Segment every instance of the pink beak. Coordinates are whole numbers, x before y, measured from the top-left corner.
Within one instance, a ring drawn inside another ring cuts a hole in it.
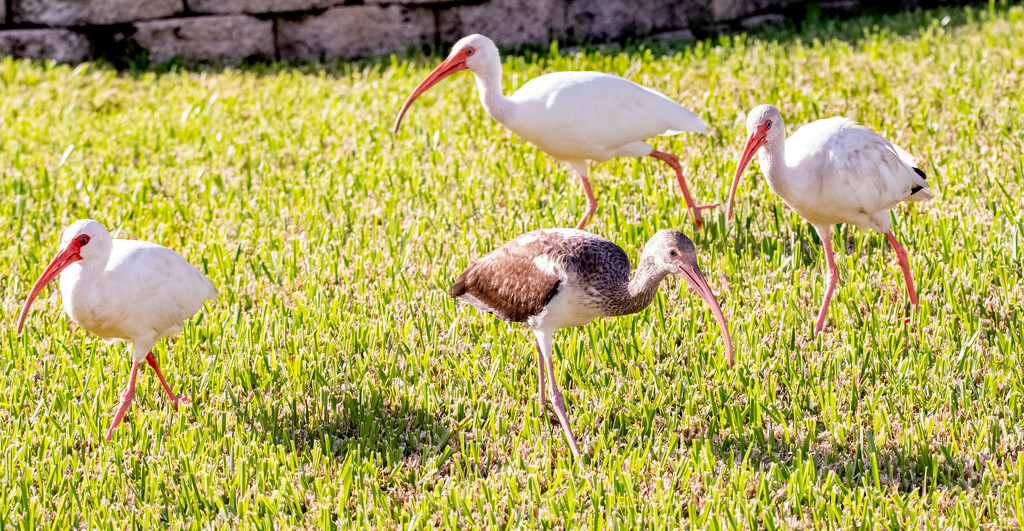
[[[735,196],[740,176],[748,165],[759,148],[763,146],[767,143],[767,129],[762,125],[758,125],[750,135],[742,152],[738,166],[732,182],[728,204],[727,213],[727,219],[731,219],[733,214]]]
[[[419,96],[441,80],[453,74],[468,68],[465,62],[465,57],[461,54],[453,54],[434,69],[413,91],[404,103],[396,120],[394,125],[393,132],[397,134],[402,119],[410,106]]]
[[[20,312],[17,323],[17,333],[21,332],[29,310],[32,303],[46,285],[54,278],[70,265],[82,259],[81,255],[79,254],[80,246],[75,246],[72,242],[56,254],[34,285]]]
[[[733,367],[735,360],[733,347],[726,320],[718,302],[713,292],[699,269],[685,264],[682,268],[682,276],[689,283],[692,288],[710,308],[721,329],[726,345],[729,365]]]

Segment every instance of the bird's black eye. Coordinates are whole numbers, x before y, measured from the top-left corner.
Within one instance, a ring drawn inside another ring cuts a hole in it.
[[[88,243],[90,239],[88,235],[83,235],[79,237],[78,241],[79,245],[84,245]]]
[[[766,129],[770,129],[772,125],[772,122],[769,120],[765,122],[765,127]]]
[[[467,56],[470,55],[472,55],[474,53],[474,49],[470,48],[471,49],[467,49],[465,53]]]
[[[678,254],[676,250],[671,250],[670,252],[670,256],[674,257],[678,256]]]

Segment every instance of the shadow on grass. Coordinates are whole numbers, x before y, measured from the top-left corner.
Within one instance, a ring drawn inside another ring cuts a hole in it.
[[[238,421],[263,436],[273,444],[282,446],[293,452],[308,452],[318,447],[324,455],[344,459],[354,453],[357,459],[381,462],[389,466],[399,462],[422,463],[443,448],[451,435],[451,430],[439,421],[436,415],[408,404],[388,404],[384,396],[375,390],[364,393],[354,389],[322,395],[317,399],[282,396],[279,401],[266,401],[258,390],[250,392],[246,399],[239,400],[233,392],[229,392],[232,409]]]
[[[712,428],[687,440],[687,444],[707,447],[719,459],[730,462],[744,460],[753,468],[772,472],[777,480],[788,481],[791,476],[801,474],[808,476],[808,481],[823,485],[829,472],[848,489],[871,487],[908,494],[926,495],[940,488],[971,489],[981,482],[987,463],[992,460],[1011,459],[1008,455],[986,458],[956,455],[960,452],[948,445],[931,443],[934,448],[915,448],[904,452],[886,447],[876,448],[874,433],[870,430],[863,430],[854,444],[840,447],[834,446],[825,432],[785,440],[782,436],[756,435],[754,429],[749,429],[739,436],[708,437],[708,433],[715,433]]]

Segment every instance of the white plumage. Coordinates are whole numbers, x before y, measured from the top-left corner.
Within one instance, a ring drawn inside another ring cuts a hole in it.
[[[107,434],[107,440],[123,416],[134,395],[135,379],[140,363],[145,360],[153,367],[166,391],[176,405],[178,400],[162,376],[152,350],[161,337],[177,334],[184,325],[184,321],[193,316],[207,300],[217,299],[217,291],[207,277],[174,251],[152,243],[111,238],[105,227],[96,221],[86,219],[75,222],[64,231],[61,242],[61,249],[37,281],[23,307],[18,320],[18,331],[22,329],[32,302],[47,283],[59,274],[63,305],[70,318],[81,327],[106,340],[124,339],[131,342],[133,367],[128,388],[122,396],[122,403]]]
[[[916,306],[918,302],[906,253],[892,234],[888,211],[903,201],[924,201],[932,198],[924,172],[915,166],[915,158],[876,133],[846,118],[836,117],[816,121],[802,127],[786,140],[784,122],[777,108],[770,105],[759,105],[748,114],[747,123],[748,138],[732,183],[727,216],[731,217],[739,178],[755,153],[771,190],[815,227],[823,243],[830,275],[825,295],[814,331],[816,335],[823,328],[828,307],[838,279],[831,243],[831,226],[838,223],[848,223],[883,233],[895,250],[904,278],[911,303]]]
[[[442,79],[456,72],[468,69],[474,74],[481,102],[489,115],[525,140],[572,168],[581,179],[588,202],[587,210],[576,227],[582,228],[596,209],[597,203],[589,184],[587,161],[603,162],[618,156],[651,156],[671,165],[697,224],[701,224],[700,210],[711,206],[697,206],[690,195],[678,159],[673,155],[655,150],[645,142],[650,138],[687,132],[708,133],[705,123],[693,113],[665,95],[624,78],[597,72],[562,72],[546,74],[531,80],[509,97],[503,95],[501,62],[497,48],[491,40],[481,35],[470,35],[456,43],[449,56],[416,87],[404,104],[395,122],[394,131],[398,130],[403,116],[416,98]]]

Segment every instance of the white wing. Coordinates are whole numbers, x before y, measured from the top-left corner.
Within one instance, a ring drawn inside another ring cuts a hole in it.
[[[851,221],[870,218],[880,222],[876,215],[885,212],[900,202],[910,199],[928,198],[927,181],[915,169],[913,157],[878,134],[845,118],[837,117],[817,121],[800,128],[786,141],[786,164],[794,169],[798,178],[792,180],[790,194],[793,207],[811,222],[836,222],[831,219],[837,217]],[[874,227],[879,223],[863,222]]]
[[[650,148],[644,148],[646,139],[661,135],[672,135],[686,131],[706,133],[708,129],[701,119],[675,101],[660,93],[623,78],[596,72],[559,72],[543,75],[528,82],[509,98],[516,103],[516,110],[506,125],[518,135],[558,159],[604,161],[616,156],[641,156],[649,154]]]

